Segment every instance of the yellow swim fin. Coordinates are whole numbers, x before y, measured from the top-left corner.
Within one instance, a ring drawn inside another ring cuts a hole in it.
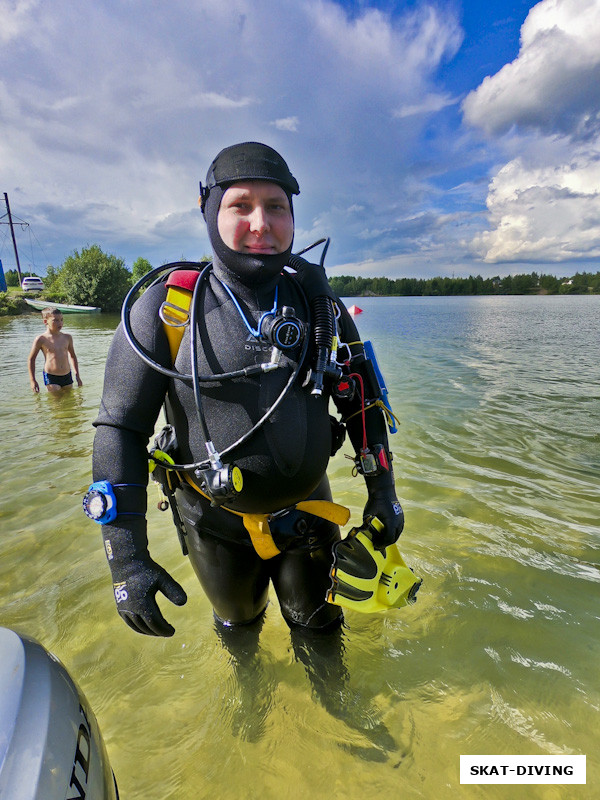
[[[414,574],[404,561],[396,545],[392,544],[381,550],[374,547],[372,540],[372,531],[381,530],[382,524],[376,517],[359,528],[353,528],[345,539],[335,544],[333,550],[334,562],[330,572],[332,584],[326,595],[327,602],[364,613],[374,613],[404,606],[416,602],[416,594],[422,583],[422,579]]]

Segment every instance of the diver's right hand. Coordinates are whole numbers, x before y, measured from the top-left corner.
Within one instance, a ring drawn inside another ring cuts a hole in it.
[[[159,590],[175,605],[182,606],[187,602],[187,596],[180,584],[171,577],[167,571],[151,559],[150,555],[146,553],[145,557],[135,556],[124,563],[116,563],[109,561],[113,582],[114,593],[118,612],[127,625],[137,632],[148,635],[168,637],[172,636],[176,630],[164,618],[156,601],[156,594]]]

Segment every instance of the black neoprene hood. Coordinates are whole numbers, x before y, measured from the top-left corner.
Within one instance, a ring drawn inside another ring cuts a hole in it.
[[[278,184],[287,195],[293,219],[292,194],[299,194],[299,186],[284,159],[272,147],[256,142],[246,142],[227,147],[220,152],[209,167],[205,186],[200,185],[201,209],[206,221],[210,241],[213,252],[213,273],[230,287],[237,281],[247,287],[265,286],[275,282],[282,269],[288,264],[294,236],[285,252],[269,254],[250,253],[234,251],[223,242],[218,227],[218,218],[221,201],[229,186],[234,183],[246,180],[265,180]]]
[[[263,180],[272,181],[281,186],[288,195],[300,194],[298,182],[291,173],[286,162],[273,148],[258,142],[246,142],[227,147],[218,154],[211,164],[207,173],[205,186],[200,185],[203,211],[210,190],[216,186],[222,186],[235,182],[247,180]]]

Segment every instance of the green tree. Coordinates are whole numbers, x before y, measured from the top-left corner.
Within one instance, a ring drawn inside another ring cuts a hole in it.
[[[15,287],[19,287],[19,278],[18,273],[16,269],[10,269],[5,272],[5,277],[7,286]]]
[[[388,296],[393,294],[394,286],[393,282],[388,277],[377,277],[370,280],[371,281],[370,291],[379,296]]]
[[[357,294],[355,284],[356,279],[352,276],[343,275],[345,276],[335,276],[330,279],[329,282],[334,292],[340,297],[354,296]]]
[[[540,275],[540,288],[549,294],[556,294],[559,290],[560,284],[560,280],[553,275],[545,274]]]
[[[153,268],[150,262],[146,258],[140,257],[133,263],[132,270],[132,284],[134,284],[138,281]]]
[[[588,293],[588,289],[591,277],[593,276],[589,273],[585,272],[581,273],[577,272],[573,277],[573,281],[576,288],[577,293]]]
[[[513,287],[513,292],[519,294],[524,294],[535,288],[537,284],[537,275],[534,273],[530,275],[524,274],[518,274],[513,277],[512,285]]]
[[[52,265],[48,265],[46,277],[44,279],[45,288],[48,290],[52,290],[55,282],[57,278],[57,271]]]
[[[76,249],[64,262],[57,272],[56,279],[53,284],[53,290],[64,295],[68,303],[101,307],[103,311],[118,311],[131,285],[131,273],[126,269],[123,259],[104,253],[97,244],[83,249],[80,254]]]

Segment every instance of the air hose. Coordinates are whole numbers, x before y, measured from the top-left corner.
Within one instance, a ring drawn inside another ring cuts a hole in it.
[[[190,338],[195,348],[196,322],[200,297],[200,287],[208,278],[212,264],[191,262],[172,262],[150,271],[132,287],[125,299],[122,309],[122,326],[127,341],[137,355],[151,368],[173,379],[192,383],[200,427],[206,440],[210,442],[202,407],[198,383],[219,380],[230,380],[236,378],[245,377],[258,372],[265,372],[278,365],[274,359],[270,362],[227,373],[204,376],[198,374],[195,359],[191,354],[192,374],[181,373],[157,363],[143,347],[133,333],[131,325],[131,310],[135,297],[143,286],[162,282],[169,273],[180,268],[199,268],[200,274],[194,290],[194,295],[191,305],[190,326],[194,336]],[[309,337],[305,336],[298,359],[294,364],[287,382],[276,399],[259,420],[242,436],[219,453],[214,453],[219,459],[237,449],[259,430],[271,417],[287,396],[298,377],[308,349]],[[211,453],[209,459],[188,464],[162,464],[165,469],[187,471],[208,466],[213,458]],[[308,311],[308,301],[300,286],[306,313]]]
[[[316,356],[311,376],[313,384],[312,395],[321,397],[325,377],[339,378],[341,372],[332,356],[335,352],[336,332],[336,318],[329,287],[324,269],[324,260],[330,242],[328,238],[319,241],[301,251],[303,253],[320,243],[325,242],[319,265],[312,264],[297,254],[292,254],[289,260],[289,266],[302,276],[308,276],[307,285],[303,285],[309,300],[313,322],[313,339],[316,349]]]
[[[328,370],[329,358],[335,333],[335,319],[331,302],[328,297],[320,296],[312,300],[311,307],[314,324],[314,339],[317,350],[316,360],[313,372],[313,388],[311,394],[318,396],[322,394],[324,378]]]

